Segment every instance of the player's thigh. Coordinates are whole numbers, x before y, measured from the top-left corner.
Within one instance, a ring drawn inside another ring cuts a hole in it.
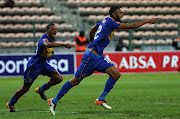
[[[80,79],[74,76],[71,80],[68,81],[74,86],[79,84],[82,80],[83,79]]]
[[[115,66],[112,66],[108,68],[104,71],[108,74],[108,75],[117,80],[120,78],[121,74],[120,73]]]
[[[25,72],[24,73],[24,83],[31,84],[33,83],[36,78],[37,78],[41,71],[42,70],[36,67],[30,67],[32,68],[27,68]]]

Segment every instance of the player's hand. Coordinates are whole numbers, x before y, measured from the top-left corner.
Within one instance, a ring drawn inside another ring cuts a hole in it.
[[[74,45],[67,43],[69,44],[65,44],[65,47],[69,49]]]
[[[156,23],[159,18],[153,18],[155,19],[150,19],[149,18],[148,23],[154,23],[152,24]]]

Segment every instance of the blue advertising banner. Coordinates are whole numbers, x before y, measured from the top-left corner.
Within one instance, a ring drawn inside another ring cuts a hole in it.
[[[4,56],[0,56],[0,76],[19,76],[23,75],[25,70],[26,70],[28,61],[33,55],[2,55]],[[61,74],[74,74],[74,69],[75,65],[74,60],[74,54],[58,54],[60,55],[55,55],[48,59],[49,64],[57,70]]]

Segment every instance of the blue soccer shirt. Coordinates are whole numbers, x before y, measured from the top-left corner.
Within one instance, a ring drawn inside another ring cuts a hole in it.
[[[88,46],[88,48],[93,49],[100,55],[104,54],[103,53],[104,48],[107,46],[112,38],[112,37],[114,34],[115,30],[119,28],[120,24],[120,23],[116,21],[112,18],[110,17],[105,18],[102,22],[100,22],[95,25],[99,28],[98,29],[95,36],[94,35],[94,39]]]
[[[46,41],[50,42],[54,42],[55,40],[54,38],[53,41],[51,41],[47,35],[48,34],[43,34],[38,43],[37,52],[36,50],[36,55],[32,57],[29,61],[27,66],[29,66],[27,67],[40,64],[44,64],[42,63],[46,62],[47,59],[51,56],[53,51],[53,47],[47,47],[43,46],[43,42]]]

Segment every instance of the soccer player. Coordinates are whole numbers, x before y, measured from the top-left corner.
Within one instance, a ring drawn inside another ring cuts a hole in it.
[[[53,54],[54,54],[53,47],[64,46],[69,49],[70,48],[73,46],[71,44],[57,43],[54,42],[56,37],[57,29],[55,25],[56,24],[48,24],[46,28],[46,32],[47,33],[43,34],[38,43],[37,52],[36,50],[36,55],[34,56],[28,61],[27,68],[24,74],[24,83],[23,87],[16,92],[9,102],[7,102],[6,106],[9,108],[10,112],[15,112],[14,104],[17,102],[20,97],[28,91],[34,81],[38,76],[39,74],[46,75],[51,78],[49,81],[40,87],[36,88],[35,91],[40,95],[43,100],[47,100],[47,98],[44,93],[44,91],[45,91],[50,88],[50,87],[59,83],[63,80],[62,76],[52,67],[47,63],[47,59]]]
[[[157,23],[155,22],[159,19],[158,18],[150,19],[137,22],[130,24],[121,23],[121,18],[123,17],[123,13],[119,7],[111,7],[109,11],[109,13],[110,17],[105,18],[102,22],[97,23],[90,31],[90,40],[92,41],[88,46],[89,50],[85,52],[85,53],[82,58],[82,61],[76,72],[74,77],[70,80],[65,83],[60,90],[57,95],[53,98],[48,99],[49,108],[52,115],[55,115],[55,108],[59,100],[60,99],[74,86],[78,85],[84,78],[90,75],[95,71],[106,73],[110,76],[109,77],[105,85],[104,89],[99,97],[96,99],[95,104],[103,107],[106,109],[113,109],[108,105],[106,103],[105,98],[121,75],[119,71],[115,68],[115,66],[111,63],[102,55],[103,53],[104,48],[108,45],[116,29],[131,29],[136,28],[148,23]]]

